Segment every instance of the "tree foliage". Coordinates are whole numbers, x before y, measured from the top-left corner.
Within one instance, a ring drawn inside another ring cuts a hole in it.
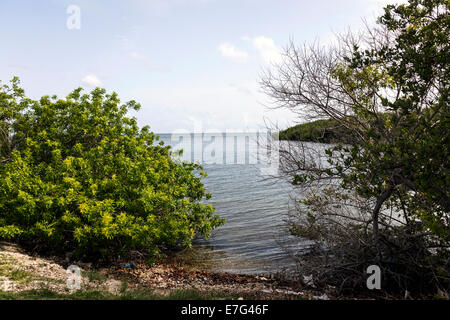
[[[128,110],[139,110],[140,105],[133,101],[121,104],[116,92],[108,95],[104,89],[96,88],[89,94],[82,94],[80,87],[63,99],[46,96],[37,101],[26,98],[15,77],[9,85],[2,85],[0,92],[0,238],[15,240],[45,248],[55,248],[60,251],[75,250],[75,254],[99,258],[109,258],[128,254],[132,249],[148,254],[156,254],[159,248],[180,245],[189,246],[197,232],[206,237],[214,227],[218,226],[224,221],[213,213],[215,208],[200,201],[209,195],[205,190],[200,178],[206,175],[201,166],[191,163],[181,163],[174,160],[169,147],[157,142],[155,136],[147,126],[140,129],[134,118],[127,117]]]
[[[404,289],[417,288],[448,288],[450,278],[449,263],[450,231],[449,118],[450,3],[444,0],[410,0],[408,4],[386,6],[384,15],[379,18],[377,27],[366,25],[366,31],[360,34],[349,33],[339,36],[337,45],[326,47],[317,45],[297,47],[292,43],[286,50],[284,62],[277,67],[276,72],[269,70],[263,79],[262,85],[277,107],[288,108],[308,119],[331,119],[347,130],[346,144],[340,144],[318,150],[310,145],[288,143],[281,152],[283,172],[290,177],[304,197],[298,205],[291,222],[291,231],[300,236],[317,240],[320,244],[315,248],[314,263],[322,268],[316,274],[344,288],[351,283],[360,287],[365,286],[363,274],[368,264],[377,264],[383,267],[390,286]],[[309,261],[304,255],[303,262]]]

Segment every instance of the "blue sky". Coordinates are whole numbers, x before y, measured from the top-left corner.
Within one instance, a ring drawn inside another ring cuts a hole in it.
[[[262,70],[280,59],[279,51],[291,38],[299,44],[316,40],[324,42],[330,41],[335,33],[350,27],[355,30],[361,28],[363,17],[373,20],[390,0],[317,0],[313,1],[299,0],[133,0],[126,1],[112,0],[0,0],[0,36],[2,43],[0,54],[0,81],[7,82],[15,75],[19,76],[28,95],[35,98],[48,94],[56,94],[62,98],[76,87],[82,86],[88,91],[97,85],[117,92],[123,101],[134,99],[142,104],[142,109],[135,115],[140,125],[150,125],[154,132],[236,130],[255,129],[267,120],[283,127],[302,120],[286,111],[270,111],[265,107],[269,100],[260,92],[258,81]],[[66,11],[71,4],[80,8],[80,29],[69,29],[66,22],[72,14]]]

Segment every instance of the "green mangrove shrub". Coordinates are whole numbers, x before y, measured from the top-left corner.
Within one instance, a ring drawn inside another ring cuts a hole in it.
[[[27,98],[19,85],[19,81],[16,77],[9,84],[0,87],[0,238],[21,242],[37,248],[54,249],[61,252],[74,250],[76,255],[105,258],[128,255],[132,250],[153,256],[163,248],[178,246],[189,246],[196,233],[208,238],[212,229],[222,224],[224,220],[214,213],[215,208],[201,201],[211,196],[204,188],[200,178],[207,175],[199,164],[176,161],[171,155],[171,148],[162,144],[148,126],[139,129],[135,117],[126,117],[129,110],[139,110],[140,105],[133,100],[122,105],[116,93],[107,94],[105,89],[96,88],[89,94],[82,94],[82,88],[76,89],[64,99],[46,96],[37,101]]]

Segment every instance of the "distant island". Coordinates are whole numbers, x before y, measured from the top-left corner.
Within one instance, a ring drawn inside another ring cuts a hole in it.
[[[345,143],[349,134],[349,130],[345,128],[333,119],[324,119],[300,124],[288,128],[279,132],[279,139],[282,140],[305,141],[311,142],[330,143]]]

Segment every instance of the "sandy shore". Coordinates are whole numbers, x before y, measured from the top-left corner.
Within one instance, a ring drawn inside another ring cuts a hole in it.
[[[17,245],[5,242],[0,242],[0,291],[7,291],[18,292],[30,290],[48,289],[61,294],[72,294],[76,289],[70,289],[67,284],[67,279],[72,275],[66,270],[69,264],[78,265],[81,269],[80,289],[106,291],[112,294],[119,294],[126,286],[126,290],[147,289],[158,295],[165,296],[176,290],[193,290],[201,294],[208,294],[218,292],[222,295],[236,297],[242,299],[333,299],[329,292],[327,295],[302,288],[300,284],[267,277],[207,272],[192,269],[173,259],[167,259],[151,266],[138,262],[134,262],[132,268],[124,268],[126,262],[118,263],[102,268],[94,269],[91,264],[78,261],[60,261],[56,258],[46,258],[29,255]]]

